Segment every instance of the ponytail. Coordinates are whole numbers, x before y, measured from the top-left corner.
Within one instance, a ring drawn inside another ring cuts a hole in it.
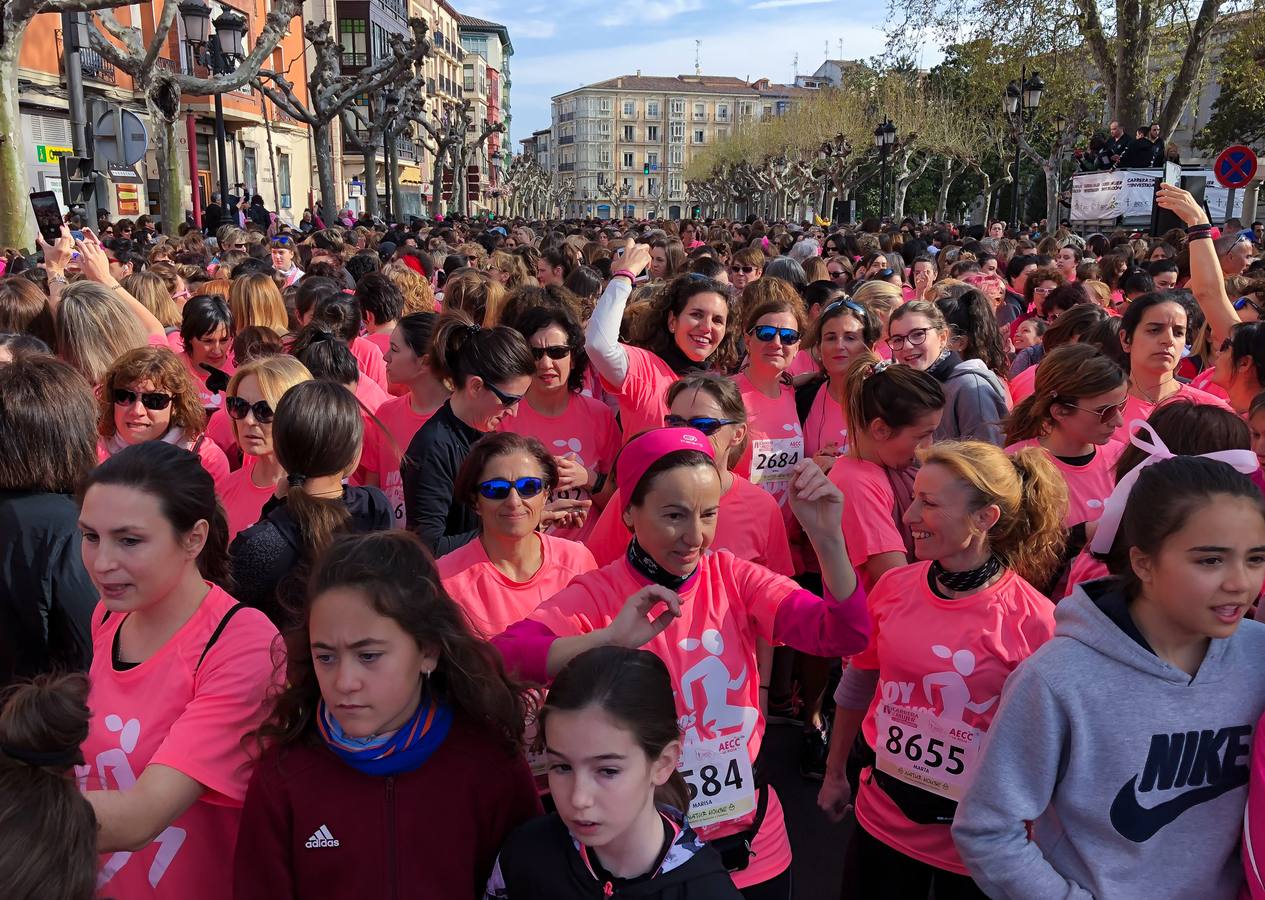
[[[523,336],[514,329],[504,326],[485,328],[477,325],[464,310],[454,309],[445,312],[439,319],[433,334],[431,359],[434,372],[441,380],[449,380],[457,388],[463,387],[471,375],[493,383],[501,382],[517,377],[531,377],[536,372],[535,361]]]
[[[870,423],[879,418],[894,431],[912,425],[921,415],[944,408],[945,400],[943,389],[935,378],[922,371],[882,360],[870,350],[854,354],[844,374],[845,412],[850,431],[868,434]],[[857,440],[850,440],[850,454],[859,457],[860,449]]]
[[[1015,406],[1005,422],[1006,444],[1037,438],[1049,433],[1057,425],[1051,410],[1056,405],[1067,407],[1076,406],[1084,398],[1104,394],[1122,387],[1126,376],[1119,365],[1089,344],[1067,344],[1051,350],[1037,367],[1033,393]]]

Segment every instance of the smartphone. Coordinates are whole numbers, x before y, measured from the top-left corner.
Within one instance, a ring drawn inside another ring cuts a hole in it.
[[[84,241],[84,235],[83,231],[79,230],[72,230],[70,233],[72,238],[77,241]]]
[[[1171,211],[1163,208],[1157,202],[1158,191],[1163,179],[1158,178],[1154,181],[1150,235],[1158,237],[1175,228],[1185,229],[1185,223],[1181,218]],[[1178,182],[1168,182],[1174,184]]]
[[[30,199],[40,234],[47,243],[51,244],[60,237],[63,220],[62,214],[56,194],[51,191],[39,191],[30,193]]]

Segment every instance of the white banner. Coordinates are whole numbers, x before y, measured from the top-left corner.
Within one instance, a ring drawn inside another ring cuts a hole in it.
[[[1118,170],[1105,172],[1077,174],[1073,177],[1070,218],[1075,221],[1113,219],[1119,217],[1150,216],[1155,180],[1159,172],[1144,171]]]

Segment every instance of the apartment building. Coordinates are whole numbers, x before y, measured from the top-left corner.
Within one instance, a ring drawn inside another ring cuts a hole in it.
[[[643,76],[640,72],[586,86],[553,97],[550,154],[551,171],[574,178],[575,189],[568,213],[575,215],[683,218],[692,213],[683,173],[696,153],[729,136],[734,128],[786,113],[797,102],[813,94],[813,89],[772,83],[768,78],[750,82],[736,77],[703,75]]]
[[[503,25],[463,14],[459,21],[459,34],[465,55],[463,61],[463,88],[468,91],[476,87],[482,91],[479,98],[481,113],[472,118],[470,138],[475,141],[486,124],[504,123],[506,132],[491,135],[472,160],[467,176],[469,185],[469,200],[474,211],[500,211],[500,181],[509,159],[511,114],[510,101],[511,74],[510,59],[514,52],[508,29]]]
[[[553,171],[551,164],[551,151],[552,129],[546,128],[533,132],[530,137],[521,140],[522,154],[535,161],[538,166],[546,172]]]

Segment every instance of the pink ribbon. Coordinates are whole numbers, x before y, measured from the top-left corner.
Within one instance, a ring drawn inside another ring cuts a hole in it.
[[[1104,510],[1090,546],[1092,553],[1103,555],[1110,553],[1131,492],[1142,471],[1149,465],[1177,457],[1166,446],[1150,425],[1141,419],[1130,422],[1131,443],[1150,455],[1121,478],[1104,504]],[[1256,454],[1249,450],[1234,449],[1201,454],[1197,457],[1226,463],[1245,475],[1250,475],[1256,472],[1260,465]],[[1141,436],[1144,430],[1149,436],[1149,440]]]

